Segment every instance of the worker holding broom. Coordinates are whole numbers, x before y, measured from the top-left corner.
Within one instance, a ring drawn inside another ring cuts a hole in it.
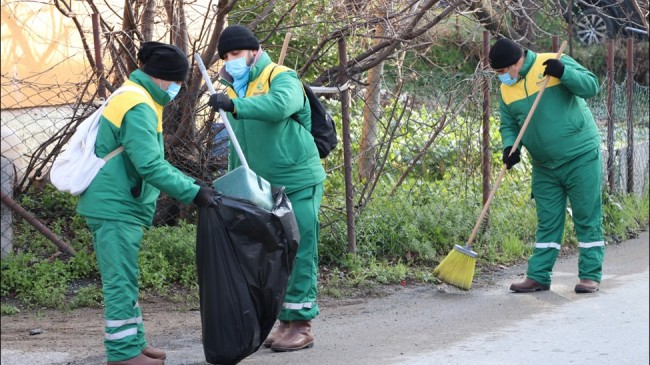
[[[220,71],[220,82],[226,86],[227,94],[217,93],[210,97],[209,106],[226,111],[235,134],[251,170],[276,187],[284,186],[287,196],[291,202],[298,225],[300,236],[300,241],[276,331],[265,340],[264,346],[278,352],[299,350],[312,347],[314,343],[311,320],[319,314],[317,302],[317,283],[319,223],[318,218],[325,176],[316,145],[311,134],[310,106],[305,97],[302,83],[294,70],[273,63],[267,53],[261,49],[257,37],[248,29],[240,25],[230,25],[222,31],[218,44],[218,52],[225,65]],[[231,145],[229,156],[229,170],[233,170],[242,164]],[[292,115],[297,115],[300,121],[293,120]]]
[[[535,249],[529,260],[525,281],[511,284],[510,290],[517,292],[531,292],[549,290],[551,282],[552,270],[562,244],[568,198],[570,204],[579,247],[578,275],[579,281],[575,287],[576,293],[590,293],[598,291],[601,279],[605,247],[603,232],[601,187],[603,179],[599,129],[584,99],[596,96],[599,84],[596,76],[569,56],[563,54],[558,60],[553,53],[536,53],[530,50],[525,50],[512,40],[501,38],[493,45],[489,53],[490,66],[495,70],[501,83],[500,92],[500,130],[503,148],[503,161],[509,169],[520,161],[520,149],[511,150],[546,75],[550,75],[546,90],[521,140],[529,154],[532,166],[532,194],[536,202],[537,224]]]

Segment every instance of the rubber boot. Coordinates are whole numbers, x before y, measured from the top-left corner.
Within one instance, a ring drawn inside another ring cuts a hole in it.
[[[279,352],[295,351],[313,347],[315,338],[311,330],[311,321],[293,321],[287,334],[273,343],[271,347],[272,351]]]
[[[279,321],[279,324],[275,331],[270,335],[267,338],[262,345],[266,348],[270,348],[274,342],[278,340],[288,333],[290,328],[291,328],[291,322],[289,321]]]

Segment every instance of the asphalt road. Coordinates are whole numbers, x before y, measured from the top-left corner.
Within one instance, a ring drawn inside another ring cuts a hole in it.
[[[520,265],[489,274],[489,279],[464,292],[448,286],[423,285],[392,288],[386,296],[351,300],[323,300],[321,314],[314,322],[315,348],[293,353],[274,353],[267,349],[261,349],[242,361],[243,365],[328,364],[340,365],[393,364],[419,365],[430,364],[523,365],[551,364],[632,365],[649,363],[649,248],[649,238],[647,230],[637,238],[607,247],[603,281],[599,292],[592,294],[577,294],[572,290],[577,281],[577,256],[560,257],[555,267],[551,291],[528,294],[509,293],[509,283],[523,279],[526,266]],[[151,342],[168,352],[167,365],[206,365],[200,340],[200,317],[197,311],[182,314],[183,331],[163,331],[166,313],[145,313],[145,324]],[[34,344],[29,351],[2,341],[2,365],[49,364],[86,365],[106,362],[100,347],[82,351],[51,346],[45,341]]]

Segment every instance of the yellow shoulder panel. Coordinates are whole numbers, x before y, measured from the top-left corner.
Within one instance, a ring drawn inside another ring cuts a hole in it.
[[[125,114],[133,107],[139,104],[144,103],[154,110],[158,119],[157,128],[158,133],[162,133],[162,116],[163,106],[156,103],[153,100],[149,95],[146,89],[135,83],[129,80],[127,80],[124,85],[134,86],[139,88],[143,91],[144,95],[136,92],[128,91],[121,93],[112,98],[104,110],[102,116],[118,128],[120,128]]]
[[[537,59],[525,77],[524,84],[509,86],[501,84],[500,91],[505,104],[508,105],[512,103],[526,98],[536,94],[541,88],[544,78],[543,73],[545,69],[543,62],[547,60],[555,57],[555,53],[542,53],[537,55]],[[552,87],[560,84],[560,80],[554,77],[550,77],[547,87]]]
[[[249,96],[264,95],[268,93],[269,89],[269,85],[272,80],[279,74],[283,72],[290,71],[291,69],[285,66],[274,64],[276,63],[271,63],[266,67],[265,67],[257,78],[250,83],[246,95]]]

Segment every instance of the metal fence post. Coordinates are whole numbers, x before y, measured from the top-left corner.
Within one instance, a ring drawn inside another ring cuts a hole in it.
[[[607,39],[607,53],[606,57],[607,71],[607,140],[607,149],[608,153],[607,162],[607,170],[608,190],[610,194],[614,192],[614,160],[615,156],[614,145],[614,121],[615,117],[614,108],[615,79],[614,58],[614,39]]]
[[[631,195],[634,191],[634,133],[633,110],[634,69],[634,40],[631,38],[627,38],[627,76],[626,80],[627,94],[627,160],[627,193]]]
[[[568,27],[569,29],[568,34],[569,56],[573,58],[573,25],[574,27],[573,20],[574,16],[573,15],[573,0],[569,0],[568,15],[569,16]]]
[[[13,251],[13,214],[11,208],[2,202],[1,207],[1,257],[5,258],[9,253]],[[12,194],[14,186],[13,182],[15,178],[14,165],[9,159],[2,156],[1,159],[1,191],[5,194]]]
[[[491,159],[490,148],[490,94],[490,80],[486,74],[483,78],[483,120],[482,143],[482,165],[483,183],[482,187],[483,193],[483,206],[487,202],[490,191],[490,174],[491,168],[490,163]],[[483,31],[483,70],[487,71],[489,67],[489,59],[488,59],[490,44],[490,31]],[[489,226],[489,221],[485,223]]]
[[[340,94],[341,98],[342,130],[344,161],[345,187],[347,224],[348,251],[351,253],[356,253],[355,213],[354,202],[354,190],[352,178],[352,164],[351,149],[350,126],[350,100],[349,89],[345,88]],[[344,85],[347,81],[347,57],[345,36],[340,36],[338,43],[340,62],[340,68],[338,78],[338,85]]]

